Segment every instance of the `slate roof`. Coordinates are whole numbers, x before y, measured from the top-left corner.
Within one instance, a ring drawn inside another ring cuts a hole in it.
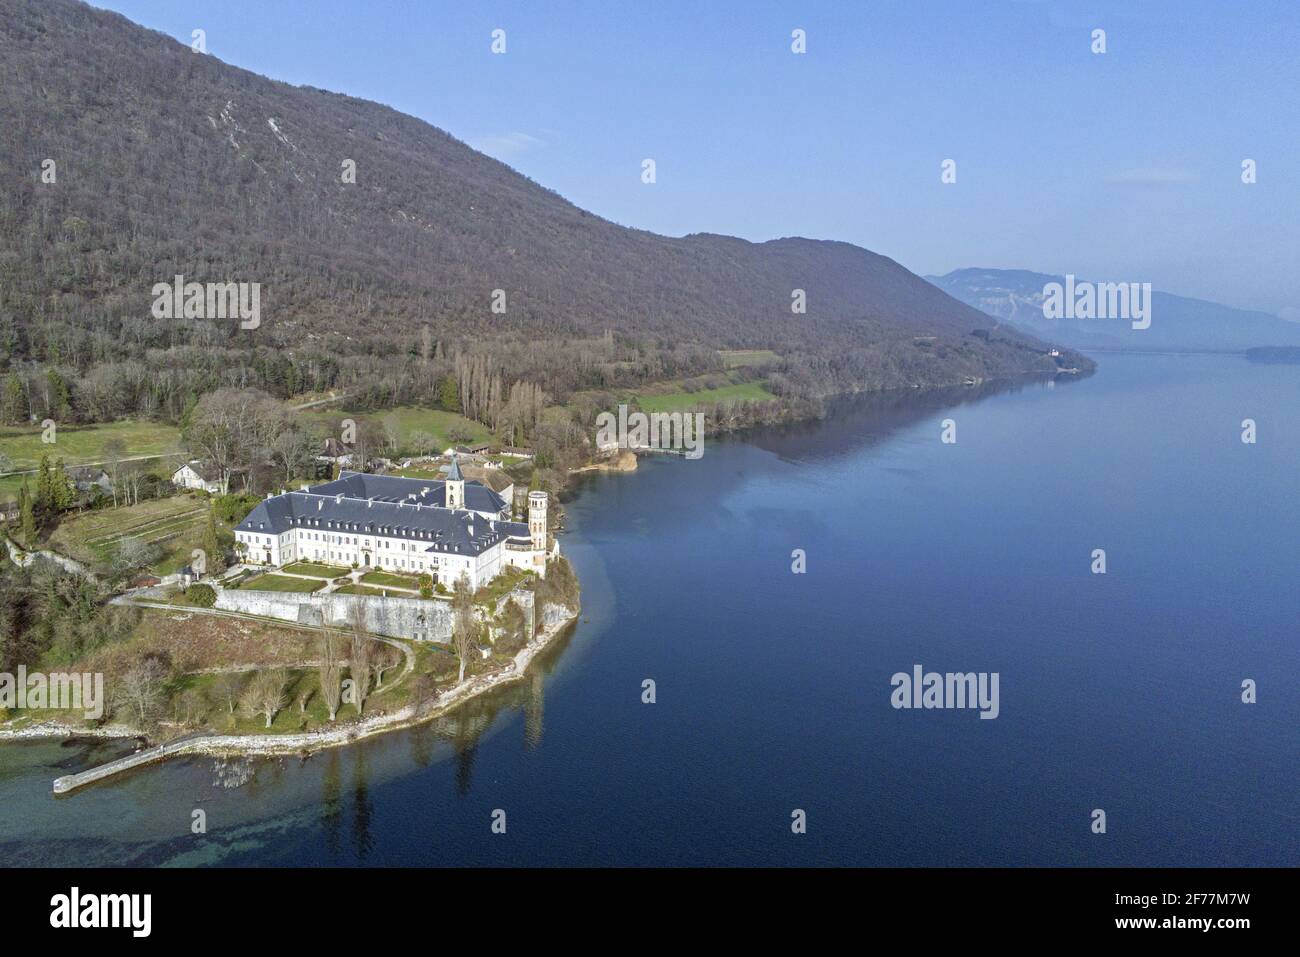
[[[258,534],[280,534],[292,528],[338,534],[375,535],[428,543],[425,552],[476,555],[507,538],[530,539],[527,523],[488,520],[470,510],[451,510],[441,506],[445,498],[445,483],[359,473],[343,473],[339,479],[304,491],[287,493],[261,501],[238,526],[236,530]],[[498,495],[478,483],[466,483],[466,504],[483,511],[497,511],[505,506]]]
[[[336,480],[308,488],[309,492],[326,495],[342,494],[346,497],[391,502],[404,501],[408,504],[418,504],[423,506],[446,507],[445,480],[419,479],[345,471]],[[507,504],[499,495],[479,482],[466,482],[464,489],[464,507],[469,510],[496,514],[507,508]]]

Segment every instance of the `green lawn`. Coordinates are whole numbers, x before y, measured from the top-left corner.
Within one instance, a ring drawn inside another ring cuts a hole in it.
[[[311,409],[301,413],[303,417],[322,426],[328,434],[337,436],[340,432],[342,420],[350,418],[358,423],[367,421],[380,425],[391,422],[402,444],[399,455],[417,455],[412,438],[416,433],[426,433],[434,437],[430,453],[440,453],[453,444],[448,433],[457,429],[469,435],[471,443],[491,441],[492,434],[486,427],[457,413],[425,408],[407,406],[373,413],[350,413],[327,409]]]
[[[736,350],[732,351],[720,350],[719,354],[722,359],[725,368],[729,369],[745,367],[760,367],[772,364],[780,360],[776,353],[769,350]]]
[[[348,568],[306,561],[300,561],[284,567],[282,570],[289,573],[304,575],[331,580],[338,577],[348,575],[350,571]]]
[[[715,389],[692,392],[672,392],[661,394],[636,394],[635,398],[642,409],[648,412],[662,412],[693,411],[704,405],[719,403],[728,404],[745,400],[765,401],[777,398],[760,382],[748,382],[725,386]]]
[[[324,587],[327,582],[319,580],[292,577],[274,574],[264,574],[248,581],[239,586],[244,590],[273,591],[303,593],[314,592]]]
[[[376,570],[362,575],[361,581],[368,584],[418,590],[419,586],[418,579],[414,577],[404,576]]]
[[[382,597],[419,597],[405,592],[391,592],[387,589],[365,585],[357,585],[349,584],[338,588],[331,594],[366,595]]]
[[[152,570],[161,575],[173,572],[189,562],[192,550],[201,546],[209,509],[205,501],[185,495],[167,498],[147,501],[135,506],[103,509],[65,516],[50,537],[50,543],[56,550],[82,561],[93,564],[111,560],[122,538],[135,537],[159,547],[163,554]]]
[[[117,438],[124,444],[126,456],[156,456],[180,451],[180,431],[173,426],[145,421],[120,421],[91,425],[67,425],[56,427],[53,444],[42,443],[42,430],[38,427],[0,427],[0,449],[13,460],[15,471],[38,468],[42,455],[48,454],[52,461],[61,457],[67,466],[103,461],[103,447],[110,439]]]

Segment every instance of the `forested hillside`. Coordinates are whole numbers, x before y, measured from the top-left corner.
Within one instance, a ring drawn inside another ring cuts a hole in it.
[[[714,234],[671,238],[619,226],[585,211],[421,120],[349,96],[276,82],[228,65],[118,16],[71,0],[0,0],[0,163],[7,181],[0,195],[0,360],[7,374],[0,415],[100,419],[142,413],[176,420],[199,394],[221,386],[255,386],[282,397],[327,389],[359,390],[370,405],[429,399],[452,369],[457,354],[481,353],[506,384],[521,380],[542,386],[548,396],[719,370],[716,348],[774,349],[783,361],[770,371],[774,390],[804,397],[849,389],[942,384],[1053,368],[1040,343],[951,298],[887,258],[844,243],[789,239],[757,244]],[[153,317],[151,287],[177,275],[189,281],[261,283],[261,325],[241,331],[238,322]],[[807,290],[807,315],[791,314],[793,289]],[[505,313],[489,308],[497,289],[505,291]]]

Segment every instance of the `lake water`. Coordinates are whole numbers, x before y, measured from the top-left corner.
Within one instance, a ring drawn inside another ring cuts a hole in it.
[[[568,507],[569,530],[561,540],[584,585],[583,620],[527,681],[436,723],[310,758],[253,762],[254,778],[239,788],[216,787],[213,759],[182,759],[56,800],[48,791],[53,777],[104,760],[122,746],[37,743],[0,745],[0,863],[26,864],[433,865],[465,864],[1300,865],[1300,367],[1251,365],[1231,357],[1106,356],[1089,379],[854,403],[825,421],[708,445],[703,459],[645,458],[636,474],[591,477]],[[889,678],[918,664],[931,671],[998,672],[1000,716],[982,721],[974,710],[894,710]],[[1242,419],[1258,421],[1258,443],[1240,442]],[[189,833],[193,809],[206,811],[208,834]],[[1106,549],[1107,574],[1091,574],[1092,549]],[[1258,704],[1241,703],[1242,680],[1257,682]],[[807,834],[790,832],[794,808],[807,811]],[[1090,833],[1094,808],[1107,812],[1107,834]],[[956,420],[957,443],[939,441],[943,419]],[[805,550],[807,573],[792,574],[792,550]],[[507,813],[506,835],[489,830],[496,808]],[[645,678],[656,681],[656,704],[641,703]]]

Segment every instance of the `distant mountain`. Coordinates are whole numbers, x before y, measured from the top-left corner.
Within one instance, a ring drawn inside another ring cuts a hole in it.
[[[212,348],[320,349],[332,356],[407,349],[426,328],[443,341],[513,341],[535,358],[537,341],[592,336],[608,329],[643,344],[640,354],[681,342],[809,355],[809,373],[859,388],[934,385],[1054,369],[1044,345],[955,300],[890,259],[848,244],[792,238],[756,243],[708,233],[672,238],[626,228],[591,214],[431,125],[382,105],[308,87],[294,87],[233,67],[119,16],[69,0],[0,0],[0,166],[11,173],[0,196],[0,361],[120,361],[198,346],[188,361],[201,362]],[[189,281],[260,281],[262,325],[255,333],[150,318],[151,287],[180,273]],[[570,359],[552,370],[548,390],[608,383],[609,369]],[[791,314],[792,290],[807,290],[807,315]],[[41,182],[42,163],[51,158],[57,165],[57,183]],[[489,309],[497,289],[505,291],[506,313]],[[669,371],[657,360],[643,363],[646,375]],[[234,379],[232,356],[214,374]],[[348,164],[355,163],[355,184],[343,181]]]
[[[1064,283],[1064,277],[1021,270],[966,268],[926,279],[955,298],[1032,334],[1055,340],[1078,349],[1148,349],[1202,351],[1241,351],[1252,347],[1300,345],[1300,325],[1265,313],[1241,310],[1207,301],[1152,291],[1151,326],[1146,329],[1133,329],[1130,323],[1111,319],[1046,319],[1043,312],[1044,288],[1048,283]]]

